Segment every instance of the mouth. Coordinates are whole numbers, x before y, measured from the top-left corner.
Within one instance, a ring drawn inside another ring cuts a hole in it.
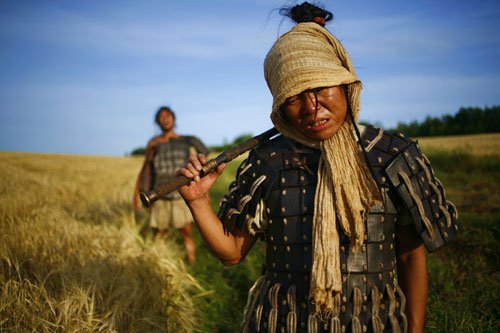
[[[315,130],[320,130],[324,128],[327,124],[330,121],[327,119],[321,119],[307,125],[308,129]]]

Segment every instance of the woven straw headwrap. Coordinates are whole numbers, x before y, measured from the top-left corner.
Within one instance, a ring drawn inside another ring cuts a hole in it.
[[[278,39],[267,54],[264,65],[265,78],[273,97],[273,104],[271,118],[275,126],[282,134],[310,147],[319,148],[322,154],[318,170],[318,183],[316,188],[313,224],[313,263],[311,275],[310,296],[316,307],[316,313],[327,316],[337,310],[334,305],[335,294],[341,292],[341,278],[338,228],[342,228],[343,232],[350,237],[353,252],[359,250],[365,238],[364,221],[364,214],[380,197],[378,188],[361,157],[361,153],[354,134],[354,125],[359,113],[359,101],[361,86],[347,52],[337,39],[323,27],[315,23],[300,23]],[[353,121],[346,120],[340,129],[332,138],[322,141],[316,141],[308,138],[293,128],[280,110],[280,106],[290,97],[309,89],[345,85],[348,104],[354,117]]]

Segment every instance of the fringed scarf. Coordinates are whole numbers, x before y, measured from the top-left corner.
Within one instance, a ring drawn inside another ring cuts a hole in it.
[[[341,291],[339,228],[350,238],[353,251],[358,251],[365,238],[364,219],[365,212],[381,198],[378,188],[362,158],[360,148],[356,141],[354,128],[359,112],[359,98],[362,84],[357,78],[354,68],[347,53],[339,41],[324,28],[315,23],[300,23],[277,40],[267,55],[264,64],[266,81],[273,96],[273,106],[271,118],[275,126],[282,134],[308,146],[320,149],[322,154],[318,170],[318,181],[316,189],[313,225],[313,261],[310,286],[310,298],[316,305],[316,313],[322,316],[329,316],[334,308],[334,296]],[[331,138],[320,142],[312,140],[302,135],[291,126],[280,110],[280,106],[290,97],[309,89],[346,85],[346,95],[350,109],[354,119],[347,117],[341,129]]]

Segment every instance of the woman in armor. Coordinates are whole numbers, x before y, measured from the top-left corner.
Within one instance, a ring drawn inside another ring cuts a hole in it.
[[[242,324],[244,332],[422,332],[427,298],[426,250],[434,251],[452,239],[455,232],[456,211],[453,205],[445,200],[443,187],[434,176],[429,163],[415,142],[399,134],[386,133],[381,129],[357,124],[361,83],[343,46],[324,26],[333,18],[330,12],[306,2],[282,11],[297,23],[290,31],[279,37],[266,56],[264,67],[266,81],[273,97],[271,120],[281,134],[255,148],[240,167],[228,193],[222,200],[218,216],[210,208],[208,190],[224,169],[223,165],[207,177],[199,178],[199,172],[206,159],[204,155],[191,155],[189,163],[178,172],[194,180],[180,190],[206,243],[224,264],[231,265],[241,262],[259,237],[267,242],[265,271],[250,290]]]

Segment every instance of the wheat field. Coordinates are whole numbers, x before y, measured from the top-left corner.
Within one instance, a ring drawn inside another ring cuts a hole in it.
[[[194,269],[185,265],[182,247],[174,240],[156,244],[145,232],[148,214],[139,215],[132,211],[131,204],[135,180],[143,158],[125,157],[108,157],[0,152],[0,332],[208,332],[237,330],[238,315],[251,280],[259,274],[261,257],[254,260],[251,255],[237,268],[224,268],[203,247],[197,234],[200,259]],[[483,221],[482,238],[490,240],[487,248],[479,244],[479,256],[485,251],[496,251],[494,237],[485,228],[496,230],[497,195],[485,197],[495,186],[487,176],[477,176],[473,183],[468,183],[469,171],[444,178],[450,195],[465,219]],[[423,151],[468,151],[475,156],[486,157],[484,169],[497,177],[497,165],[490,165],[488,155],[499,161],[500,134],[419,139]],[[460,244],[429,260],[433,284],[440,283],[434,289],[443,289],[447,281],[440,282],[439,276],[453,275],[458,264],[452,259]],[[431,293],[429,331],[443,332],[440,311],[450,318],[454,315],[449,303],[443,303]],[[490,306],[496,297],[493,290],[491,296],[481,296],[483,301],[469,305],[462,303],[461,317]],[[437,166],[451,170],[466,157],[469,165],[477,165],[466,154],[438,161],[439,153],[433,153]],[[233,164],[214,186],[214,202],[224,192],[235,171]],[[473,300],[479,293],[471,282],[470,295],[462,290],[463,299]],[[494,327],[495,319],[481,320],[485,327]],[[478,281],[471,273],[462,277],[464,281]],[[448,263],[455,265],[440,271]],[[232,319],[226,315],[230,307]],[[480,311],[490,317],[488,310]],[[471,263],[481,263],[476,258]],[[468,250],[464,255],[475,253]]]
[[[171,243],[157,244],[142,237],[130,207],[135,179],[141,164],[141,159],[1,152],[0,157],[0,224],[2,232],[0,238],[0,331],[5,332],[192,332],[197,325],[193,297],[204,292],[197,282],[187,271],[178,247]]]
[[[449,136],[431,137],[419,138],[418,141],[423,150],[427,152],[428,151],[444,150],[448,151],[453,150],[461,150],[475,155],[484,156],[500,156],[500,133],[493,133],[489,134],[479,134],[456,136]]]

